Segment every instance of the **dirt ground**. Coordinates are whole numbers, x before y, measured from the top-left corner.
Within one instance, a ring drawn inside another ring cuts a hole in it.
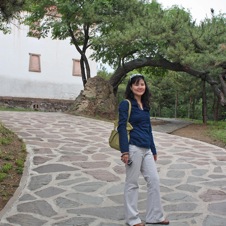
[[[208,143],[224,148],[226,148],[226,146],[224,143],[213,138],[208,135],[208,131],[206,126],[204,125],[203,125],[192,124],[184,128],[177,130],[172,133],[171,134],[180,136],[190,138],[201,141]]]
[[[23,168],[23,163],[26,156],[26,152],[21,150],[23,150],[23,144],[22,140],[18,138],[15,134],[7,130],[1,128],[0,133],[0,211],[1,211],[8,201],[13,195],[18,187],[21,179]],[[3,165],[7,165],[12,167],[9,171],[5,172],[3,169]],[[22,167],[18,167],[19,161],[22,161],[21,166]],[[4,174],[7,175],[5,179],[2,177]]]

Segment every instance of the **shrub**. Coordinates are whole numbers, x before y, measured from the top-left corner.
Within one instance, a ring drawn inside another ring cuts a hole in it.
[[[12,168],[12,164],[10,163],[6,163],[1,167],[1,171],[4,173],[8,173]]]
[[[0,182],[4,180],[7,176],[7,174],[5,173],[1,173],[0,171]]]

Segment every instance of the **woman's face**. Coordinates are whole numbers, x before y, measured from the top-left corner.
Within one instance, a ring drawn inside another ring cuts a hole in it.
[[[139,79],[139,80],[132,84],[131,89],[131,90],[136,98],[137,95],[137,97],[141,97],[145,92],[146,87],[145,83],[143,79]]]

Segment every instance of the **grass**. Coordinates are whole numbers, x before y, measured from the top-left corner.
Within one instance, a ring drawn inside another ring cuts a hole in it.
[[[208,132],[210,136],[225,143],[226,145],[226,122],[222,121],[218,121],[220,122],[208,122]]]
[[[2,167],[0,169],[1,172],[8,174],[9,172],[12,168],[13,167],[11,163],[4,163]]]
[[[0,211],[12,196],[19,185],[23,171],[24,165],[24,161],[25,163],[27,153],[26,152],[26,147],[22,140],[17,137],[14,133],[6,128],[0,123]]]
[[[21,111],[19,112],[23,111],[21,112],[26,111],[35,111],[33,109],[29,108],[23,108],[17,107],[19,108],[13,107],[14,108],[8,107],[0,106],[0,111]]]
[[[207,121],[207,125],[204,125],[202,120],[191,119],[187,118],[180,118],[180,120],[188,121],[196,125],[198,125],[206,127],[206,131],[204,133],[205,136],[210,138],[214,141],[216,141],[217,142],[213,143],[212,144],[225,148],[226,146],[226,120],[222,121],[210,121],[212,120]],[[218,144],[221,143],[221,145]],[[193,139],[195,139],[194,137]]]
[[[7,174],[5,173],[0,173],[0,182],[4,181],[4,180],[7,176]]]
[[[3,137],[1,138],[0,139],[0,144],[2,145],[6,145],[10,144],[12,140],[11,139],[10,137]]]
[[[225,145],[226,147],[226,121],[208,121],[206,127],[207,125],[207,135],[216,140],[223,142]],[[197,120],[183,119],[185,120],[192,121],[192,123],[201,125],[203,124],[202,120]]]

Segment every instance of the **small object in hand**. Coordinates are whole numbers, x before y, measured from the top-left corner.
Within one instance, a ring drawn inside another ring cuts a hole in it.
[[[128,166],[131,166],[133,161],[130,159],[129,159],[127,163]]]

